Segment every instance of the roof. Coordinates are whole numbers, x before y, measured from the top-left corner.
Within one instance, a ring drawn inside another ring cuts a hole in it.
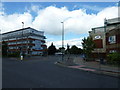
[[[106,20],[107,22],[107,24],[112,24],[116,23],[114,24],[120,23],[120,17],[115,18]]]
[[[28,28],[24,28],[13,31],[8,32],[4,33],[2,33],[2,35],[15,32],[24,30],[31,29],[38,31],[39,30],[34,29],[30,27],[26,27]],[[41,32],[43,32],[42,30]]]
[[[100,26],[102,27],[98,27],[92,28],[92,30],[102,28],[104,28],[104,26]]]

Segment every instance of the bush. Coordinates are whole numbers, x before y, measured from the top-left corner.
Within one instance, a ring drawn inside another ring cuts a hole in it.
[[[108,60],[106,61],[110,64],[113,64],[120,65],[120,53],[112,53],[107,55]]]
[[[9,52],[8,57],[19,57],[20,55],[20,53],[18,52],[14,53],[10,53]]]
[[[93,58],[84,58],[85,61],[95,61],[95,59]]]

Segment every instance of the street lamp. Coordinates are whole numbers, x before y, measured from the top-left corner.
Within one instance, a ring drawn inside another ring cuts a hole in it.
[[[22,22],[22,30],[24,27],[24,22]]]
[[[24,28],[24,22],[22,22],[22,29],[25,29]],[[22,31],[22,45],[23,43],[23,30]],[[23,53],[23,44],[22,46],[22,55]]]
[[[1,41],[0,46],[0,61],[2,57],[2,39],[1,28],[0,31],[0,43]]]
[[[63,60],[64,58],[64,22],[70,18],[71,18],[73,17],[69,17],[65,19],[61,22],[62,24],[62,61],[65,61]]]
[[[63,53],[64,55],[64,22],[60,22],[62,23],[62,62],[64,58],[64,57]]]
[[[22,32],[21,40],[22,38],[21,47],[21,60],[23,60],[23,44],[22,46],[23,42],[23,29]],[[22,29],[25,27],[24,26],[24,22],[22,22]]]

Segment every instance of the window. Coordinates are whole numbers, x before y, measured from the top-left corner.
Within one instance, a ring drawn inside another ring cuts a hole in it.
[[[116,36],[110,36],[108,41],[109,41],[110,44],[116,43]]]
[[[110,50],[109,53],[115,53],[117,51],[115,50]]]

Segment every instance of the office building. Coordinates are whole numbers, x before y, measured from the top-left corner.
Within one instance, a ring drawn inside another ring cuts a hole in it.
[[[43,31],[39,31],[30,27],[26,27],[28,28],[25,28],[9,32],[5,33],[2,34],[2,41],[3,41],[7,42],[8,46],[8,53],[11,53],[20,52],[20,54],[29,55],[43,55],[46,51],[47,47],[45,43],[46,36],[45,38],[44,33]]]

